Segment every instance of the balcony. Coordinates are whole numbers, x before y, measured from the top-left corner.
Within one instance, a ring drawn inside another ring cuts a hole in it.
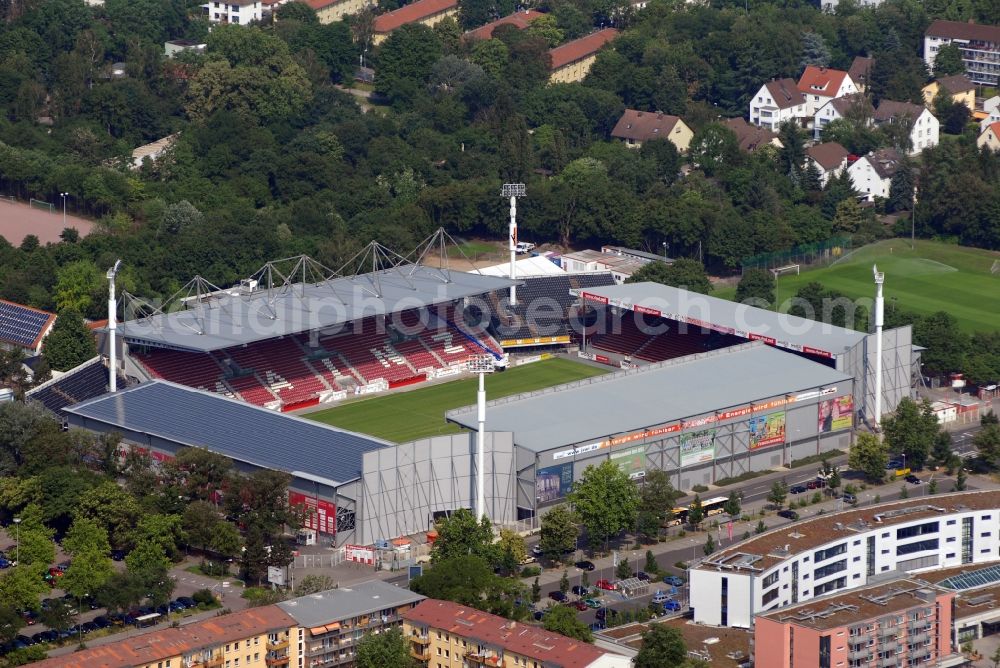
[[[930,654],[930,649],[927,647],[919,647],[910,651],[910,658],[921,658],[926,656]]]
[[[928,632],[911,633],[907,639],[907,642],[912,645],[919,644],[924,644],[927,640],[929,636]]]
[[[265,656],[265,664],[270,667],[275,668],[283,666],[288,666],[289,662],[289,656],[286,654],[278,656]]]
[[[899,645],[898,641],[894,638],[888,639],[880,643],[879,648],[879,652],[893,652],[899,649]]]
[[[430,660],[431,656],[429,649],[420,648],[411,646],[409,650],[409,655],[413,658],[425,662]]]
[[[412,635],[407,637],[409,641],[415,644],[426,645],[430,645],[430,640],[429,636]]]
[[[881,627],[878,631],[879,638],[882,638],[890,636],[894,636],[898,634],[898,627]]]
[[[859,660],[863,660],[865,661],[869,660],[872,654],[871,650],[867,648],[863,648],[865,649],[856,650],[849,653],[848,658],[853,661]]]
[[[908,625],[908,633],[912,635],[918,633],[925,631],[929,628],[930,625],[928,621],[924,620],[912,622]]]
[[[501,660],[499,656],[492,654],[482,654],[474,651],[470,651],[465,654],[465,660],[471,664],[487,666],[493,668],[501,665]]]
[[[879,660],[878,664],[879,668],[895,668],[897,665],[897,657],[887,657]]]
[[[276,651],[284,649],[289,646],[289,640],[287,637],[280,639],[274,640],[268,639],[266,646],[268,651]]]

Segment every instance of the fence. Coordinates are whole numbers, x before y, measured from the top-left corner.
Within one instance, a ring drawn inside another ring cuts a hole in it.
[[[55,210],[55,205],[38,199],[31,198],[29,201],[29,206],[32,208],[36,208],[46,210],[52,214]]]
[[[852,242],[851,237],[834,237],[825,241],[808,244],[800,245],[788,250],[749,256],[742,260],[742,272],[754,268],[765,269],[769,270],[794,264],[807,265],[827,265],[847,255],[852,249]]]
[[[7,203],[16,204],[17,202],[15,197],[13,196],[4,195],[0,195],[0,201]]]

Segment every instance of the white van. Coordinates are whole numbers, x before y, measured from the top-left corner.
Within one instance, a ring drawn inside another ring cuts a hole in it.
[[[535,244],[527,242],[517,242],[515,245],[515,252],[518,254],[524,254],[528,253],[533,250],[536,246]]]

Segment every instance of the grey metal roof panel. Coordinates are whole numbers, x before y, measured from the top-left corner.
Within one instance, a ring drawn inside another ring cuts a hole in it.
[[[852,381],[851,377],[817,362],[779,351],[758,341],[729,348],[611,374],[491,402],[487,407],[486,426],[490,431],[513,431],[515,444],[537,452],[678,421],[786,394],[792,394]],[[477,429],[477,417],[474,406],[470,406],[448,413],[449,420],[469,429]]]
[[[322,283],[300,284],[281,290],[258,289],[248,294],[241,294],[239,288],[214,293],[211,298],[184,310],[127,321],[118,325],[118,333],[129,341],[204,352],[311,330],[341,326],[364,317],[389,314],[408,309],[431,306],[507,288],[519,282],[503,277],[436,269],[419,265],[406,265],[358,276],[333,279]]]
[[[715,329],[750,338],[765,337],[774,341],[776,345],[797,350],[809,348],[806,352],[826,353],[831,356],[840,354],[865,339],[865,333],[784,313],[780,313],[652,282],[644,282],[578,290],[574,293],[584,292],[607,300],[610,304],[633,308],[637,306],[662,313],[664,317],[690,322],[697,321]]]
[[[98,421],[126,430],[155,436],[185,445],[204,448],[245,463],[290,473],[301,471],[338,483],[354,480],[361,475],[363,452],[394,445],[389,442],[255,406],[214,394],[161,380],[154,380],[65,408],[68,414]]]
[[[302,626],[308,628],[332,623],[362,615],[375,613],[383,610],[421,601],[426,597],[403,588],[378,580],[372,580],[346,587],[342,587],[292,599],[277,604],[282,610],[292,617]]]

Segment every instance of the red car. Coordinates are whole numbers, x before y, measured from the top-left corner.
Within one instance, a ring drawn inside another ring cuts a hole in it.
[[[585,611],[589,609],[587,605],[583,601],[579,600],[573,601],[568,601],[563,604],[576,609],[579,611]]]
[[[609,581],[605,579],[599,579],[595,584],[595,586],[603,590],[614,591],[615,589],[614,585]]]

